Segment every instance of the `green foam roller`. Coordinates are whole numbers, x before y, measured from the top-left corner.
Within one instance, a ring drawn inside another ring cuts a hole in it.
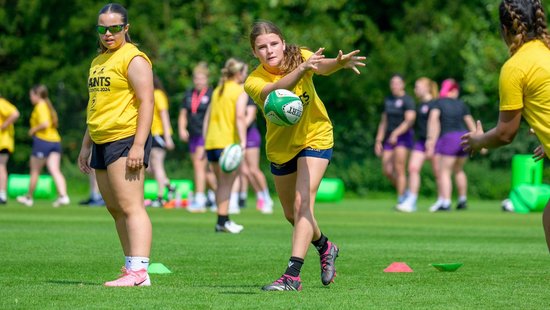
[[[342,200],[344,195],[345,190],[344,188],[344,184],[342,180],[338,178],[323,178],[320,184],[316,197],[316,201],[325,202],[336,202]]]
[[[26,174],[10,174],[8,180],[8,194],[10,198],[14,198],[18,196],[27,194],[30,181],[30,175]],[[50,175],[40,175],[32,198],[39,199],[50,199],[55,198],[56,194],[56,188],[53,179]]]
[[[543,211],[547,204],[550,199],[550,185],[544,184],[536,185],[522,184],[512,189],[510,195],[510,199],[514,207],[514,212],[518,213],[522,213],[537,212]]]
[[[512,161],[512,189],[522,184],[526,184],[537,185],[542,183],[543,167],[543,161],[535,161],[532,157],[532,155],[519,154],[513,156]]]
[[[176,192],[179,193],[181,198],[187,198],[189,192],[194,190],[193,181],[185,179],[179,180],[171,180],[170,183],[171,185],[176,187]],[[147,179],[144,183],[144,199],[157,199],[157,194],[158,188],[156,180],[151,179]],[[164,198],[167,199],[167,190],[165,187],[164,192]]]

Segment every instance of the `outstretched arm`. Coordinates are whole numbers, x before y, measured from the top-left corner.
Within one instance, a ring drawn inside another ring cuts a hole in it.
[[[326,58],[321,60],[317,67],[318,68],[314,71],[318,74],[323,75],[329,75],[341,69],[351,69],[357,74],[361,74],[357,67],[358,66],[365,67],[366,56],[356,56],[361,50],[355,50],[347,54],[343,54],[342,50],[340,50],[336,58]]]

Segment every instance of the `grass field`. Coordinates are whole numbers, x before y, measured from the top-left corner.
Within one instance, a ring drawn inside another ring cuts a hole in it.
[[[126,308],[161,309],[325,309],[407,309],[411,308],[438,309],[456,308],[461,309],[547,309],[549,304],[550,263],[541,225],[541,214],[520,215],[501,212],[497,201],[471,201],[469,211],[434,214],[427,212],[429,201],[421,201],[421,210],[414,214],[402,214],[391,211],[391,200],[347,200],[337,204],[318,204],[316,214],[323,232],[340,246],[341,252],[337,264],[338,276],[332,285],[324,288],[320,282],[318,256],[312,246],[302,270],[303,292],[262,292],[259,287],[281,276],[290,255],[291,228],[284,220],[280,208],[271,216],[258,214],[251,206],[232,218],[246,228],[240,235],[214,234],[215,214],[190,214],[180,209],[149,209],[154,228],[152,262],[161,262],[172,270],[171,274],[151,274],[153,286],[134,288],[108,288],[101,286],[104,281],[114,279],[124,262],[112,220],[104,208],[88,208],[73,206],[57,209],[51,208],[49,203],[36,203],[33,209],[11,204],[0,208],[0,300],[0,309],[67,309],[90,308],[118,309]],[[405,262],[413,269],[414,273],[384,273],[383,269],[393,262]],[[429,263],[461,262],[465,265],[456,272],[438,272]]]

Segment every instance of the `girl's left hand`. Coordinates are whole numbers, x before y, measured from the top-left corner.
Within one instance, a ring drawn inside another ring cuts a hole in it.
[[[358,66],[362,66],[362,67],[366,66],[365,62],[366,58],[365,56],[355,56],[361,51],[359,50],[355,50],[347,54],[343,54],[342,50],[340,50],[336,59],[337,63],[344,68],[351,68],[356,74],[360,74],[360,72],[357,67]]]
[[[533,159],[536,161],[539,161],[545,158],[546,156],[545,151],[542,145],[539,145],[534,151]]]
[[[133,169],[141,169],[144,165],[144,151],[143,146],[139,147],[138,147],[134,145],[133,144],[128,153],[127,160],[126,164],[128,168]]]

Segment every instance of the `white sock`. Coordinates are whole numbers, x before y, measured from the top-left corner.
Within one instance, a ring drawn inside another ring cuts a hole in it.
[[[5,200],[7,200],[7,195],[5,191],[0,191],[0,199]]]
[[[465,196],[459,196],[458,200],[460,203],[468,201],[467,200],[467,196],[463,195]]]
[[[272,200],[270,196],[270,192],[269,192],[268,188],[267,188],[263,190],[263,198],[266,200],[270,201]]]
[[[444,207],[445,206],[450,206],[451,204],[451,200],[449,199],[443,199],[442,203]]]
[[[409,199],[410,199],[415,202],[417,201],[418,196],[417,194],[409,193],[408,198]]]
[[[238,203],[239,195],[238,193],[231,193],[229,204],[229,209],[239,209]]]
[[[262,191],[260,192],[256,192],[256,198],[257,200],[261,200],[265,199],[264,194],[264,192]]]
[[[149,258],[147,257],[138,257],[126,256],[125,259],[125,268],[128,270],[136,271],[144,269],[147,270],[149,265]]]
[[[246,200],[248,196],[248,193],[246,192],[240,192],[239,195],[239,199],[243,199]]]
[[[200,192],[195,194],[194,200],[197,205],[204,206],[206,202],[206,195],[204,193]]]

